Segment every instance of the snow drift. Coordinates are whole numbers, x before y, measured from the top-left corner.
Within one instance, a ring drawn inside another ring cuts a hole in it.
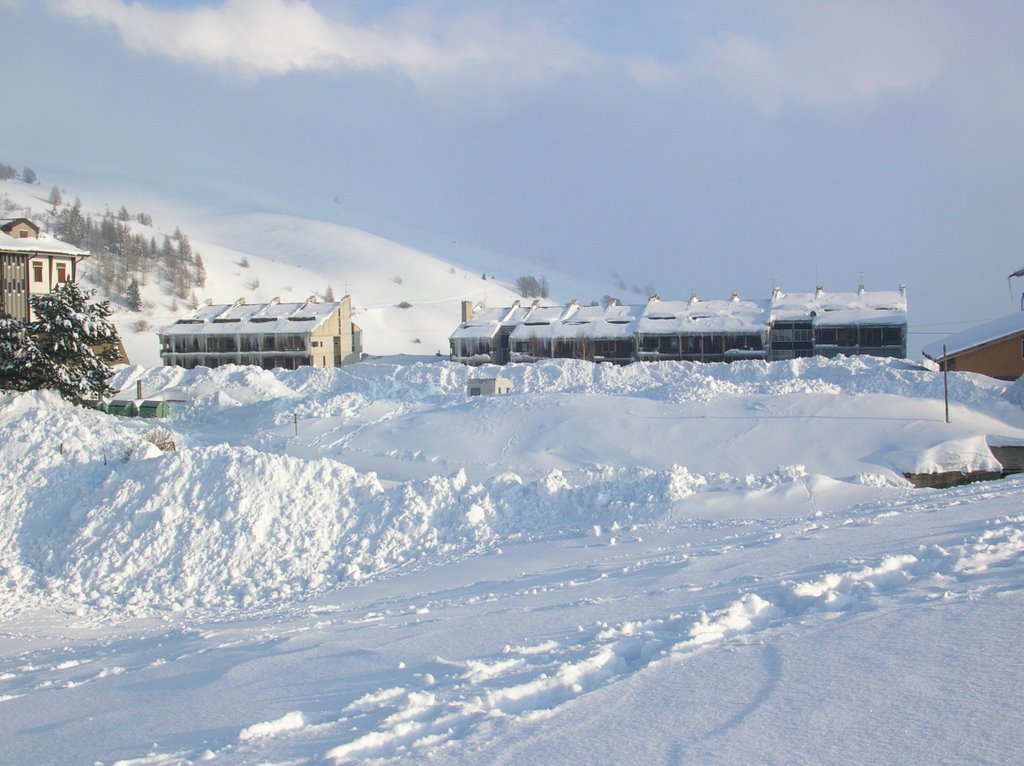
[[[337,370],[266,371],[241,367],[199,370],[126,368],[115,376],[115,385],[131,390],[140,379],[149,395],[175,400],[173,417],[158,424],[171,430],[178,449],[164,453],[145,440],[156,424],[70,407],[48,393],[9,395],[0,400],[0,465],[7,480],[0,503],[0,595],[7,610],[42,599],[114,610],[251,607],[308,594],[400,568],[552,535],[623,537],[685,517],[715,514],[714,500],[726,492],[755,496],[769,516],[856,497],[858,486],[907,493],[902,464],[945,471],[953,461],[992,462],[978,450],[953,449],[958,444],[977,445],[993,428],[1010,437],[1024,437],[1024,417],[1003,386],[976,375],[953,376],[958,425],[913,418],[942,395],[940,378],[900,360],[855,359],[719,365],[660,363],[619,367],[564,361],[501,368],[516,388],[510,397],[468,399],[463,392],[470,369],[444,362],[360,365]],[[598,438],[607,459],[597,462],[585,442]],[[718,438],[711,442],[706,419],[713,409]],[[616,459],[618,441],[634,462]],[[534,448],[508,451],[511,441]]]

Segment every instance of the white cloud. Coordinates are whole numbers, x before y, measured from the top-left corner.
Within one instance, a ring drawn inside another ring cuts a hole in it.
[[[629,58],[625,62],[625,70],[628,76],[640,86],[650,89],[657,89],[672,86],[679,82],[681,73],[679,69],[668,64],[651,55]]]
[[[588,58],[579,46],[536,26],[510,29],[487,17],[468,17],[441,24],[423,13],[406,12],[374,26],[362,26],[332,20],[304,0],[226,0],[218,5],[177,9],[157,8],[138,1],[116,0],[50,0],[50,9],[66,17],[114,26],[127,46],[142,53],[155,54],[185,62],[224,67],[255,76],[280,75],[295,71],[356,70],[391,70],[422,83],[485,70],[504,72],[509,80],[528,81],[586,67]]]
[[[782,27],[773,37],[725,33],[697,47],[694,67],[698,73],[755,102],[766,111],[775,112],[789,105],[831,108],[868,101],[887,94],[912,91],[928,84],[943,68],[938,42],[930,31],[927,9],[888,3],[857,2],[853,3],[802,3],[790,6],[776,20]]]

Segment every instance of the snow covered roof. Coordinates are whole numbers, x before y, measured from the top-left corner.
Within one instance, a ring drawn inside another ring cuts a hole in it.
[[[713,333],[719,334],[724,333],[751,334],[763,332],[766,328],[769,316],[769,300],[744,300],[736,296],[728,300],[701,300],[695,296],[689,301],[664,301],[654,298],[648,303],[638,324],[638,332],[643,335],[674,334],[679,335]]]
[[[629,338],[635,334],[637,321],[642,312],[642,307],[612,303],[606,307],[596,306],[581,306],[573,302],[567,307],[558,306],[535,308],[525,320],[512,333],[512,340],[530,338],[584,338],[607,339]]]
[[[285,303],[275,302],[260,304],[205,305],[193,312],[191,316],[180,319],[162,330],[161,336],[247,334],[304,334],[316,329],[340,307],[340,302],[318,302],[308,301],[304,303]]]
[[[514,306],[503,308],[478,308],[473,317],[460,325],[450,337],[454,339],[493,338],[501,326],[513,327],[512,338],[621,338],[635,335],[759,334],[764,332],[772,321],[809,319],[817,326],[836,326],[873,324],[890,325],[906,324],[906,292],[902,287],[897,291],[866,291],[831,293],[820,289],[813,293],[786,294],[777,289],[771,299],[741,299],[736,293],[729,300],[702,300],[695,295],[688,301],[664,301],[654,295],[646,305],[625,305],[614,302],[607,306],[580,306],[574,302],[566,306]]]
[[[907,320],[906,290],[902,285],[898,291],[866,291],[862,287],[855,292],[829,292],[820,288],[813,293],[798,293],[788,294],[776,289],[771,302],[771,321],[800,320],[810,318],[815,326],[833,326],[857,324],[905,324]]]
[[[928,344],[922,350],[922,354],[928,358],[937,361],[942,360],[944,344],[948,355],[956,355],[972,349],[991,344],[1024,332],[1024,311],[1019,311],[949,336],[945,339]]]
[[[522,308],[517,302],[510,307],[498,308],[476,307],[472,317],[461,324],[450,337],[454,339],[459,338],[490,338],[494,336],[502,325],[519,324],[527,314],[530,307]]]
[[[90,255],[88,252],[56,238],[44,231],[39,231],[38,237],[12,237],[6,232],[0,229],[0,251],[11,252],[16,252],[28,255],[34,252],[82,257]],[[11,223],[11,219],[3,219],[3,220]]]

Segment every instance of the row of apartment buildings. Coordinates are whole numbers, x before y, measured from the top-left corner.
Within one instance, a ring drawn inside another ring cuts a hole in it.
[[[187,317],[178,320],[159,333],[160,354],[164,365],[192,368],[203,366],[213,368],[228,364],[254,365],[267,369],[295,369],[302,366],[332,368],[359,361],[362,354],[362,331],[351,319],[352,309],[350,295],[338,301],[320,303],[314,295],[302,303],[283,303],[277,298],[267,303],[247,304],[242,298],[230,305],[203,305]]]
[[[819,355],[828,357],[855,354],[905,358],[907,343],[907,295],[903,285],[896,291],[869,292],[861,285],[856,292],[832,293],[818,287],[814,293],[787,294],[776,288],[768,300],[745,300],[734,294],[730,300],[702,300],[695,294],[687,301],[665,301],[654,295],[644,305],[626,305],[613,300],[606,306],[577,304],[542,306],[537,302],[493,309],[463,301],[461,324],[450,337],[451,360],[472,365],[487,363],[502,364],[551,358],[574,358],[620,364],[642,361],[668,360],[714,362],[748,359],[779,360]]]

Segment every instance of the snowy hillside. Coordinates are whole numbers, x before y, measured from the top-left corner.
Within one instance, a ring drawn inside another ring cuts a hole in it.
[[[483,301],[506,306],[518,297],[511,286],[519,274],[509,270],[528,265],[486,256],[452,244],[449,248],[457,260],[447,260],[349,226],[265,213],[225,215],[185,208],[149,198],[129,204],[143,206],[153,220],[152,227],[131,221],[132,232],[160,242],[179,227],[188,235],[192,248],[201,253],[207,276],[205,287],[194,290],[198,302],[231,303],[240,298],[251,304],[278,297],[285,302],[301,302],[314,295],[322,300],[330,287],[338,298],[347,293],[352,296],[355,322],[364,330],[364,350],[371,355],[448,355],[448,337],[459,323],[461,300]],[[160,365],[157,331],[188,312],[187,301],[168,294],[155,282],[142,286],[143,312],[131,312],[114,300],[115,320],[133,364]],[[51,186],[0,180],[0,194],[7,200],[6,216],[25,216],[51,229],[53,221],[47,197]],[[81,192],[83,213],[97,220],[112,208],[104,194]],[[80,267],[85,285],[91,285],[90,260]],[[64,203],[69,205],[76,190],[66,190]],[[135,327],[141,319],[150,326],[140,332]]]
[[[70,407],[46,393],[0,397],[0,730],[8,763],[192,764],[409,762],[456,763],[1013,763],[1024,745],[1024,663],[1017,638],[1024,611],[1024,480],[1013,478],[943,491],[911,489],[903,471],[998,469],[985,439],[1024,440],[1024,390],[977,375],[951,375],[951,424],[944,423],[941,377],[906,362],[865,358],[781,363],[596,365],[565,360],[503,368],[515,387],[505,398],[466,397],[467,368],[445,362],[361,364],[338,370],[124,368],[114,384],[176,401],[167,421],[128,419]],[[177,450],[163,452],[146,438],[165,427]]]

